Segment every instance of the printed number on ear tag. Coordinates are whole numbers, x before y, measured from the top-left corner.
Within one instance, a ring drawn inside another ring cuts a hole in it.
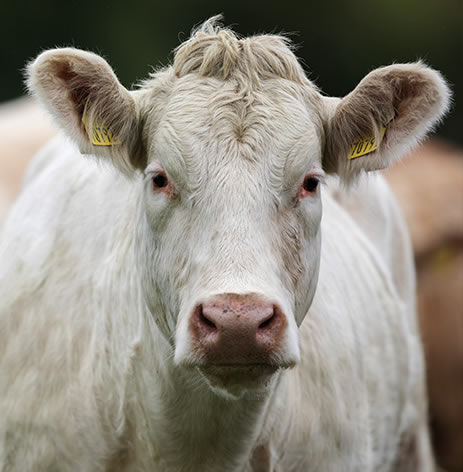
[[[380,140],[378,144],[373,136],[371,136],[357,139],[353,144],[347,159],[354,159],[367,154],[371,153],[377,149],[384,136],[386,130],[385,126],[381,129]]]
[[[117,136],[115,136],[109,128],[102,124],[97,122],[90,125],[88,123],[86,110],[86,106],[84,112],[82,119],[83,124],[89,138],[93,145],[98,146],[110,146],[120,143]]]

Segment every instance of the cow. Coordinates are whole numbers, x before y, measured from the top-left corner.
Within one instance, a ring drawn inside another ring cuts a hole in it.
[[[56,129],[43,109],[33,102],[31,98],[21,97],[21,98],[9,101],[0,105],[0,140],[2,144],[0,148],[0,224],[20,189],[24,170],[27,165],[37,151],[42,146],[52,137],[56,134]]]
[[[385,176],[403,208],[410,232],[417,268],[417,304],[427,369],[427,378],[431,431],[436,459],[446,472],[460,472],[463,468],[463,295],[463,151],[446,143],[434,139],[409,156],[402,165],[395,165],[385,171]],[[426,192],[421,183],[433,180],[433,192]]]
[[[172,65],[158,71],[131,92],[122,86],[106,61],[95,54],[71,48],[44,51],[28,67],[28,87],[64,131],[38,154],[28,171],[21,194],[4,222],[0,238],[0,459],[2,471],[234,471],[245,472],[434,471],[428,433],[423,355],[410,291],[414,290],[412,253],[406,231],[399,230],[395,238],[375,239],[389,227],[404,228],[391,196],[379,177],[366,184],[364,173],[386,167],[410,149],[442,118],[449,106],[449,90],[441,74],[422,63],[397,64],[372,70],[344,99],[324,96],[306,76],[286,38],[269,34],[241,39],[211,18],[176,50]],[[378,204],[370,219],[342,207],[342,191],[357,184],[357,192],[368,186],[369,207]]]

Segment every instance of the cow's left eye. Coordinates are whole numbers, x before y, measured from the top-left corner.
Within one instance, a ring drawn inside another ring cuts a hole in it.
[[[315,177],[307,177],[304,181],[303,183],[303,187],[305,191],[313,193],[317,188],[319,183],[319,179]]]
[[[156,188],[162,188],[167,186],[168,184],[168,180],[166,176],[166,175],[160,173],[158,174],[153,175],[152,179],[153,185]]]

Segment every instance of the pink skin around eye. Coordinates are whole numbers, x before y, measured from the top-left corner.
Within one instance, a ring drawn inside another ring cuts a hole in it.
[[[320,182],[323,177],[320,173],[312,172],[310,172],[305,175],[304,179],[300,185],[299,187],[298,194],[298,200],[302,200],[304,198],[308,197],[312,197],[317,194],[319,185],[320,185]],[[315,179],[319,182],[313,191],[306,190],[304,187],[304,182],[309,179],[312,179],[310,178]]]
[[[156,193],[163,193],[169,198],[175,198],[176,194],[175,195],[175,190],[173,185],[169,178],[168,178],[164,172],[157,172],[152,174],[151,173],[152,185],[153,191]],[[157,176],[155,175],[160,175],[164,176],[167,180],[167,185],[160,187],[156,186],[154,182],[153,181],[153,177]]]
[[[146,175],[150,176],[151,182],[151,187],[154,193],[161,193],[165,194],[169,198],[175,198],[176,194],[175,189],[171,181],[167,176],[163,168],[158,164],[152,163],[146,170]],[[167,181],[167,185],[161,187],[157,186],[153,180],[157,176],[163,176]]]

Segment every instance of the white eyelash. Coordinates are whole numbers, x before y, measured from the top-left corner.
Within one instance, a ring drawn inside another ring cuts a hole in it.
[[[164,169],[163,168],[158,162],[154,161],[150,163],[144,171],[144,175],[146,176],[158,173],[164,173]]]

